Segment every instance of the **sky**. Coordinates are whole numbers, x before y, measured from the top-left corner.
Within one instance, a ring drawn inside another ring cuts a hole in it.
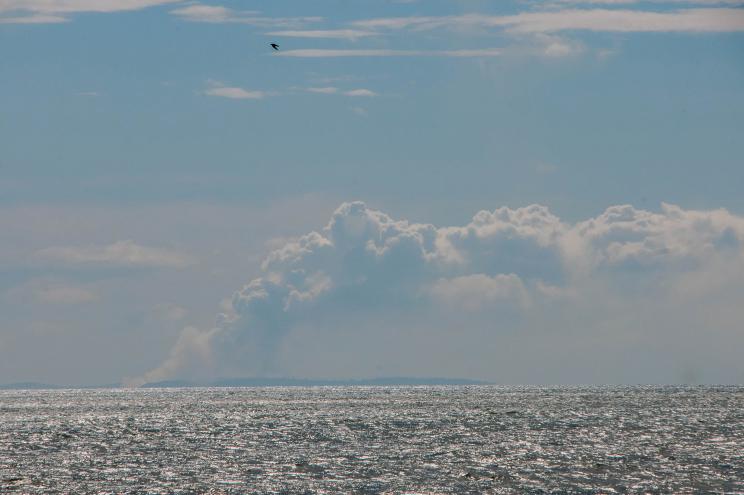
[[[157,380],[263,376],[338,378],[393,376],[474,378],[507,384],[743,383],[744,375],[744,193],[744,0],[550,0],[546,1],[420,0],[213,1],[149,0],[0,0],[0,383],[31,381],[59,384],[139,384]]]

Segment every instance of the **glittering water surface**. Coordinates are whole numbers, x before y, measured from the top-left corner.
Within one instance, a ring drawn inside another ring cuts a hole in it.
[[[343,387],[231,389],[0,391],[0,493],[402,493],[617,493],[744,492],[744,387],[524,388],[469,386],[465,387]]]

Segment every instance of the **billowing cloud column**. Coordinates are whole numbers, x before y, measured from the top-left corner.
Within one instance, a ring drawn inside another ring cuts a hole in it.
[[[534,205],[514,210],[507,208],[478,212],[469,224],[459,227],[441,227],[396,220],[359,202],[343,203],[333,214],[326,227],[293,240],[268,255],[262,266],[263,273],[234,294],[229,312],[218,316],[215,328],[202,332],[186,329],[165,364],[145,375],[143,382],[192,375],[195,370],[219,376],[280,373],[276,363],[284,340],[298,325],[311,326],[325,316],[340,313],[355,315],[361,322],[372,315],[394,311],[427,314],[445,311],[449,314],[481,312],[538,315],[556,310],[550,301],[562,297],[562,314],[583,310],[580,301],[597,300],[597,280],[608,286],[617,285],[614,298],[626,288],[664,280],[655,290],[667,290],[670,281],[722,259],[731,266],[741,266],[744,219],[723,211],[687,211],[665,204],[658,214],[625,206],[610,207],[602,215],[570,226],[563,223],[544,206]]]

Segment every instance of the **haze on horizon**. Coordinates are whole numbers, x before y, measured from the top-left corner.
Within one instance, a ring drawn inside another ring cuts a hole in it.
[[[384,376],[447,376],[511,384],[596,383],[743,383],[744,326],[744,2],[733,0],[483,2],[472,0],[406,0],[286,2],[145,0],[0,0],[0,383],[31,381],[62,384],[139,383],[159,380],[254,376],[345,379]]]

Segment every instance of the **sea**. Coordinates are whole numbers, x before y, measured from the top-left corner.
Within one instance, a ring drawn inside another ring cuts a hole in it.
[[[335,387],[316,387],[40,390],[0,390],[0,493],[45,494],[304,494],[347,493],[369,494],[518,493],[597,494],[626,493],[744,493],[744,386],[538,387],[475,386]]]

